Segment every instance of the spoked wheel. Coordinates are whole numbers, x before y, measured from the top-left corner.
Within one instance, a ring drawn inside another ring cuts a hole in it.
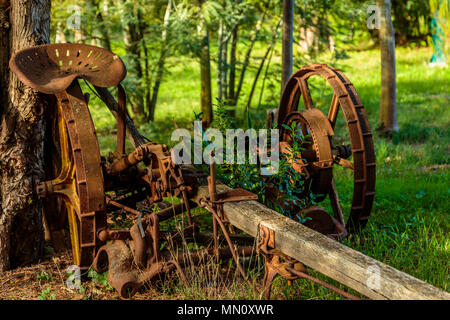
[[[75,265],[80,265],[81,252],[80,239],[80,227],[79,229],[80,222],[78,217],[80,216],[80,201],[77,190],[75,167],[73,156],[71,152],[70,143],[65,122],[62,113],[61,106],[59,103],[58,108],[58,130],[59,144],[61,156],[61,170],[58,183],[64,183],[64,188],[58,191],[64,194],[63,201],[65,205],[69,226],[71,245],[73,257],[73,261]]]
[[[362,103],[353,85],[340,71],[325,65],[310,65],[301,69],[291,76],[284,89],[278,112],[278,123],[290,126],[295,122],[301,132],[310,141],[309,145],[302,155],[306,162],[305,167],[297,167],[298,170],[308,171],[309,184],[309,190],[317,196],[318,201],[324,200],[328,196],[333,212],[333,217],[350,232],[354,232],[364,227],[369,219],[375,193],[375,156],[372,137],[367,117]],[[335,183],[337,167],[338,165],[351,173],[353,182],[353,194],[350,212],[346,222]],[[333,92],[327,116],[314,104],[309,87],[308,82],[312,76],[323,77]],[[340,108],[345,119],[347,129],[345,134],[338,134],[336,126]],[[289,145],[289,132],[281,125],[280,151],[284,152],[283,147]],[[299,104],[304,105],[304,109],[299,110]]]

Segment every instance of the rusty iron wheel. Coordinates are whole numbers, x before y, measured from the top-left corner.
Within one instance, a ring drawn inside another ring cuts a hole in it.
[[[50,44],[32,47],[19,51],[12,56],[9,64],[11,69],[22,82],[43,93],[53,94],[57,97],[59,109],[58,124],[60,135],[59,145],[64,154],[61,158],[60,173],[55,179],[40,183],[38,187],[38,193],[42,196],[54,195],[62,198],[67,208],[71,233],[72,247],[74,254],[74,262],[83,269],[87,269],[92,263],[98,250],[104,243],[97,238],[96,233],[106,227],[106,211],[103,172],[95,128],[89,111],[87,97],[85,97],[78,83],[78,79],[82,78],[99,87],[109,87],[117,85],[122,81],[126,74],[126,69],[121,59],[109,51],[101,48],[82,44]]]
[[[369,219],[375,193],[375,155],[372,136],[363,104],[353,85],[342,72],[326,65],[316,64],[304,67],[293,74],[284,87],[278,111],[277,123],[289,125],[295,121],[302,133],[309,136],[311,147],[301,154],[307,161],[307,167],[311,177],[311,191],[315,194],[324,196],[321,200],[328,196],[333,210],[333,217],[344,225],[349,232],[355,232],[364,227]],[[337,165],[351,171],[353,178],[353,192],[351,208],[346,223],[335,182],[333,167]],[[308,82],[313,75],[325,79],[333,93],[327,116],[314,104],[309,87]],[[344,146],[334,146],[335,129],[339,111],[343,113],[348,130],[347,135],[351,149]],[[280,124],[280,146],[287,143],[289,133]],[[303,109],[299,110],[299,104],[304,105]]]
[[[58,173],[54,179],[42,182],[38,186],[38,193],[44,197],[50,196],[61,199],[63,206],[58,208],[58,215],[67,215],[74,264],[79,265],[82,270],[87,270],[92,263],[98,250],[103,243],[96,236],[96,232],[106,226],[106,215],[104,209],[103,199],[98,199],[103,191],[103,184],[91,184],[96,188],[90,188],[87,182],[91,177],[102,178],[101,165],[97,162],[93,162],[98,166],[98,170],[94,170],[96,166],[89,165],[89,159],[79,154],[84,150],[88,150],[95,155],[96,149],[85,147],[97,144],[97,138],[95,132],[87,130],[81,133],[76,132],[77,126],[81,121],[82,115],[90,117],[88,107],[80,103],[76,104],[77,117],[71,118],[69,99],[58,101],[52,135],[58,154],[52,154],[52,163]],[[74,83],[71,88],[76,95],[70,95],[70,99],[85,98],[81,95],[76,93],[79,88],[78,83]],[[93,202],[97,210],[91,210]],[[67,126],[72,125],[72,133]]]
[[[51,195],[52,197],[61,199],[61,204],[56,210],[58,215],[68,215],[65,217],[59,219],[68,222],[69,228],[70,239],[73,257],[73,261],[75,265],[80,265],[81,251],[79,226],[80,224],[79,218],[80,212],[80,200],[78,195],[77,186],[75,165],[71,148],[70,140],[65,122],[63,117],[61,104],[57,104],[57,116],[53,118],[53,129],[52,136],[57,152],[52,154],[52,164],[58,173],[54,179],[46,181],[40,184],[40,190],[41,194]],[[52,239],[53,245],[59,247],[63,245],[54,242],[62,239]],[[50,221],[50,224],[55,222]]]

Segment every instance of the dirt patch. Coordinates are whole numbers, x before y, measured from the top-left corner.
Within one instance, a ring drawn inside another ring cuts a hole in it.
[[[86,276],[81,284],[81,289],[71,289],[66,285],[69,275],[65,272],[72,264],[72,252],[68,250],[64,252],[48,254],[36,264],[11,270],[3,273],[0,278],[0,300],[120,300],[118,293],[110,287],[106,280],[107,274],[102,275],[100,280]],[[188,272],[192,287],[185,287],[180,284],[178,277],[175,273],[167,276],[163,281],[159,281],[145,286],[131,299],[135,300],[208,299],[254,298],[260,298],[260,285],[255,285],[253,296],[247,296],[248,292],[239,292],[246,290],[242,279],[238,275],[234,267],[220,267],[216,271],[200,266],[191,266]],[[200,278],[192,279],[202,273],[206,274]],[[211,278],[206,275],[215,275]]]
[[[48,255],[41,260],[37,264],[8,271],[1,274],[0,283],[0,299],[5,300],[95,300],[99,299],[104,300],[115,300],[119,299],[118,294],[107,285],[97,283],[89,277],[83,281],[79,290],[68,288],[66,282],[69,276],[66,271],[72,263],[72,258],[70,250],[62,253]],[[168,299],[165,296],[151,288],[147,288],[140,293],[137,293],[132,299]]]

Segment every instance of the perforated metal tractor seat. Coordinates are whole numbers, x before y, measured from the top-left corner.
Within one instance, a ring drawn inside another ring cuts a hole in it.
[[[118,85],[126,76],[126,68],[120,57],[105,49],[89,45],[65,43],[63,44],[50,44],[32,47],[18,52],[10,59],[10,68],[18,77],[24,83],[41,92],[48,94],[54,94],[59,93],[67,89],[75,78],[82,78],[99,87],[110,87]]]

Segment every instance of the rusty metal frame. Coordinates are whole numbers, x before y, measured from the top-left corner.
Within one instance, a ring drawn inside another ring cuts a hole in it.
[[[175,243],[189,236],[194,240],[202,238],[191,214],[192,203],[188,200],[194,193],[196,178],[183,173],[181,167],[173,163],[170,151],[166,145],[151,142],[139,144],[130,154],[125,154],[126,120],[126,93],[120,83],[126,75],[126,69],[119,57],[104,49],[80,44],[58,44],[33,47],[16,53],[10,60],[11,70],[26,84],[41,92],[55,95],[58,102],[56,127],[61,160],[59,173],[56,178],[38,184],[37,191],[40,198],[52,195],[62,196],[67,210],[74,262],[85,270],[92,265],[98,272],[109,270],[108,280],[123,298],[128,298],[138,291],[144,284],[169,272],[177,271],[181,279],[186,280],[182,267],[188,262],[183,256],[171,257],[160,246],[165,237]],[[355,187],[352,209],[347,227],[363,226],[369,215],[373,199],[375,164],[372,139],[362,104],[352,84],[338,71],[324,65],[313,65],[301,69],[291,77],[281,99],[278,123],[299,122],[304,130],[311,133],[312,149],[304,152],[313,156],[312,161],[293,160],[291,164],[295,170],[305,173],[306,179],[312,181],[312,190],[317,193],[329,193],[336,218],[325,219],[327,213],[320,207],[305,208],[305,214],[315,217],[313,221],[332,225],[334,229],[325,234],[339,240],[347,235],[338,195],[332,173],[334,163],[354,171]],[[211,153],[210,173],[208,177],[209,196],[199,200],[199,205],[212,213],[214,247],[191,252],[190,261],[200,261],[205,254],[234,260],[241,275],[248,281],[244,270],[239,261],[238,252],[247,255],[253,254],[253,247],[235,248],[225,225],[224,205],[229,202],[257,200],[257,195],[242,189],[217,194],[215,171]],[[88,106],[89,95],[83,93],[77,79],[84,79],[98,87],[118,86],[117,131],[117,147],[107,160],[101,157],[95,129]],[[308,275],[303,264],[275,250],[275,232],[261,225],[259,251],[266,257],[266,271],[264,279],[265,297],[270,298],[271,284],[277,273],[290,281],[301,278],[316,282],[349,298],[357,298],[339,289]],[[328,116],[315,109],[309,91],[307,81],[313,74],[325,77],[335,92]],[[350,132],[354,162],[348,160],[350,150],[342,146],[332,148],[331,143],[335,123],[339,108],[343,109]],[[115,210],[121,210],[134,215],[134,225],[128,229],[112,230],[108,228],[107,214]],[[161,232],[159,223],[186,212],[188,224],[178,232]],[[149,207],[163,201],[164,197],[180,197],[184,202],[155,212],[138,208],[138,202],[145,200]],[[219,226],[227,243],[228,248],[219,248]],[[302,96],[307,109],[297,111],[297,105]],[[285,131],[280,142],[283,147],[289,146]],[[131,190],[131,195],[115,193]]]
[[[304,265],[300,262],[284,254],[275,248],[275,231],[261,224],[259,228],[259,244],[258,248],[260,252],[265,258],[265,273],[263,281],[263,285],[264,295],[266,299],[270,299],[272,284],[275,277],[279,275],[288,281],[290,286],[293,280],[302,279],[308,280],[323,286],[331,290],[348,299],[355,300],[361,300],[360,298],[353,295],[334,286],[316,278],[308,274]]]

